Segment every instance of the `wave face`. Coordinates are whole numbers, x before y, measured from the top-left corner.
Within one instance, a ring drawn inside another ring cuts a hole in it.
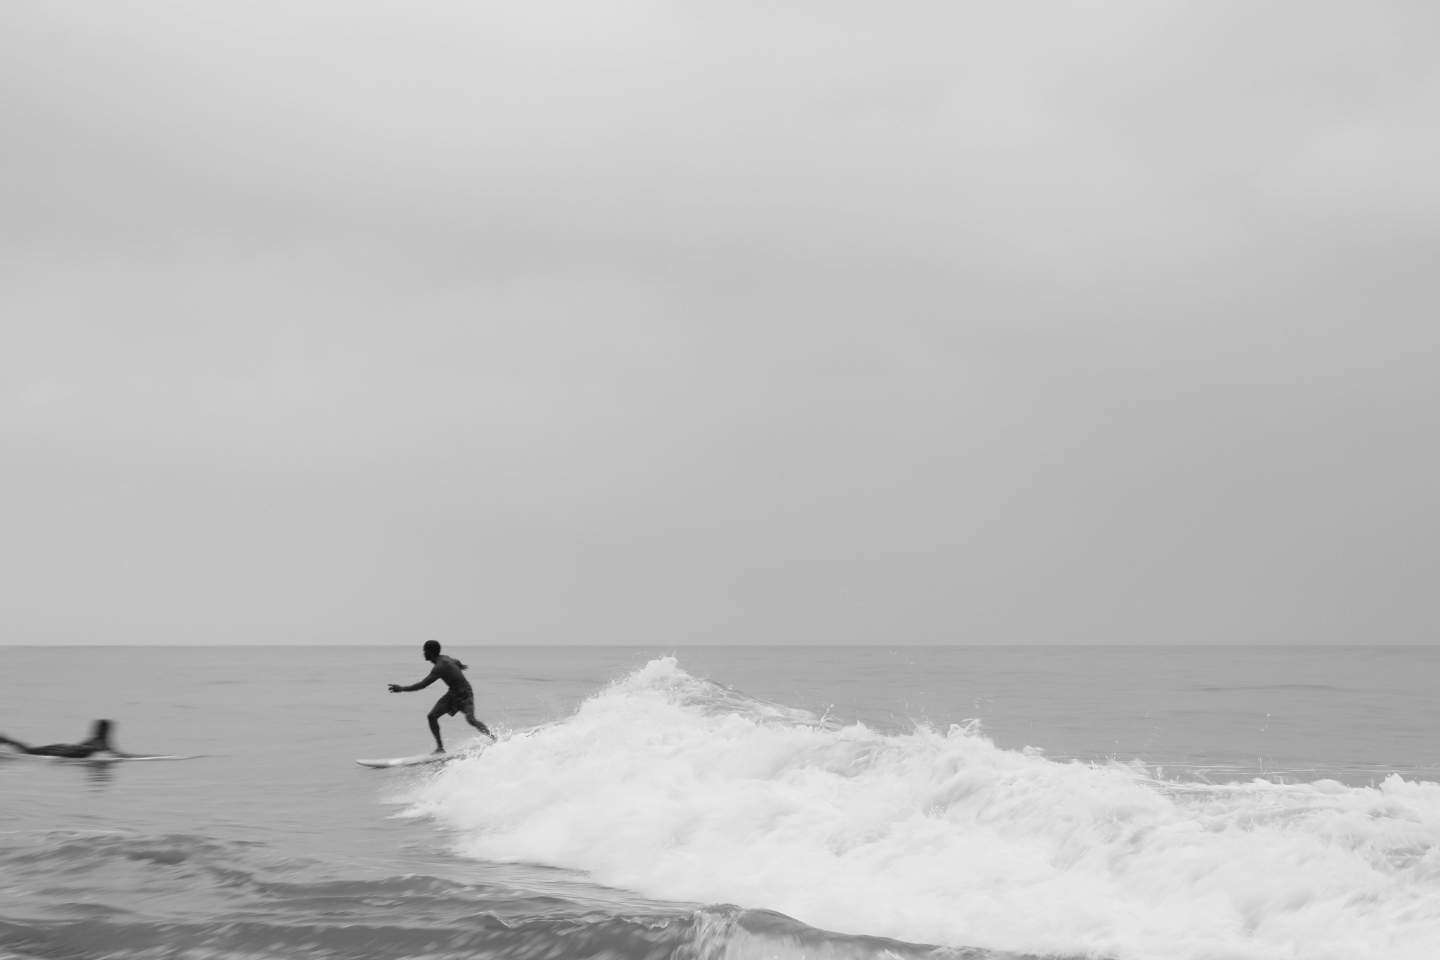
[[[507,738],[479,756],[454,762],[410,787],[407,815],[432,817],[456,834],[459,854],[492,862],[540,864],[587,872],[594,881],[654,898],[777,910],[815,928],[898,941],[1034,955],[1169,958],[1402,960],[1440,957],[1440,785],[1392,777],[1373,787],[1256,781],[1217,785],[1160,780],[1138,766],[1059,763],[1032,752],[1001,750],[971,727],[887,735],[755,700],[691,676],[667,658],[655,660],[586,701],[569,719]]]

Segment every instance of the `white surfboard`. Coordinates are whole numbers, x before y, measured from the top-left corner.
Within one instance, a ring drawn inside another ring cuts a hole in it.
[[[382,759],[357,759],[356,762],[363,766],[374,768],[385,768],[413,766],[442,763],[464,755],[460,754],[445,754],[429,753],[409,757]]]

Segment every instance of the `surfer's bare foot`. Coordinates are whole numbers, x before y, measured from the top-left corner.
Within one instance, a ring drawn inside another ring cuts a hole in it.
[[[442,746],[436,748],[433,752],[433,754],[442,754],[446,753],[445,748]]]

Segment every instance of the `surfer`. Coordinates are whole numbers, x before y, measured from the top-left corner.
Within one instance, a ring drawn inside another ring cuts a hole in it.
[[[108,720],[96,720],[93,724],[90,738],[78,744],[55,744],[37,747],[31,747],[13,739],[0,735],[0,742],[8,745],[28,755],[57,757],[72,759],[85,759],[100,753],[118,757],[128,756],[114,749],[109,740],[112,722]]]
[[[445,753],[438,720],[440,716],[461,713],[470,725],[492,740],[496,739],[484,723],[474,717],[474,697],[472,688],[462,673],[468,667],[458,660],[440,653],[441,645],[436,640],[428,640],[423,646],[423,657],[434,664],[429,675],[417,683],[406,686],[391,683],[388,690],[393,693],[421,690],[438,680],[443,680],[449,688],[447,693],[438,700],[427,716],[430,729],[437,745],[436,753]]]

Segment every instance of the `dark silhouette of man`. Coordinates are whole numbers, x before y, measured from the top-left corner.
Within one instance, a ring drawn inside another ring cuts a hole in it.
[[[120,757],[129,756],[118,751],[110,744],[109,737],[113,722],[106,720],[96,720],[93,724],[90,738],[78,744],[55,744],[37,747],[31,747],[13,739],[0,735],[0,742],[8,745],[26,754],[37,756],[46,756],[73,759],[86,759],[98,754],[103,754]]]
[[[434,664],[430,674],[417,683],[406,686],[390,683],[388,689],[392,693],[417,691],[424,688],[441,679],[448,685],[448,692],[438,700],[427,716],[428,724],[437,745],[436,753],[445,753],[438,722],[440,716],[461,713],[470,725],[492,740],[496,739],[484,723],[474,717],[474,695],[471,686],[462,673],[468,667],[454,658],[440,654],[441,646],[437,641],[429,640],[423,646],[423,657]]]

